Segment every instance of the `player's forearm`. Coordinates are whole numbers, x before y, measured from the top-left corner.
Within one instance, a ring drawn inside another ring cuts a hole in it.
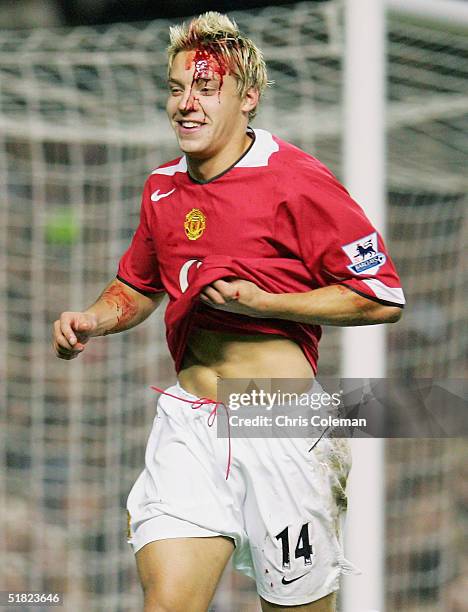
[[[97,326],[91,335],[98,336],[116,333],[129,329],[137,325],[143,321],[152,313],[162,300],[164,294],[159,294],[154,297],[148,297],[134,290],[117,279],[114,279],[106,288],[96,302],[84,312],[96,316]]]
[[[361,296],[342,285],[333,285],[304,293],[276,294],[268,294],[265,300],[265,316],[309,324],[345,326],[353,326],[395,322],[402,316],[400,307],[387,306]]]

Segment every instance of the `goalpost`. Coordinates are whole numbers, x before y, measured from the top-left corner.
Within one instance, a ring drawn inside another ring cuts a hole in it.
[[[0,523],[0,590],[65,590],[69,609],[122,612],[139,607],[140,597],[133,559],[125,540],[125,498],[142,465],[144,447],[155,408],[149,384],[169,384],[175,375],[165,347],[161,313],[129,333],[97,339],[81,359],[68,364],[52,358],[49,327],[59,311],[88,305],[116,272],[116,264],[137,225],[140,194],[145,177],[157,164],[178,155],[165,115],[165,55],[168,21],[139,24],[118,24],[102,27],[0,32],[0,375],[0,511],[5,518]],[[322,159],[365,205],[387,199],[386,237],[410,304],[401,322],[389,327],[384,360],[380,351],[361,370],[367,378],[385,365],[388,376],[461,377],[466,372],[464,332],[467,326],[464,291],[467,190],[465,143],[468,97],[466,20],[450,21],[450,37],[433,10],[431,20],[419,20],[394,8],[387,13],[386,188],[382,196],[382,165],[378,154],[369,161],[378,180],[371,195],[366,175],[358,184],[354,163],[382,146],[381,133],[360,131],[357,138],[343,122],[344,65],[346,60],[344,2],[332,1],[233,13],[241,28],[263,48],[274,85],[266,94],[256,123]],[[438,612],[459,597],[463,567],[461,542],[468,529],[461,511],[464,444],[451,440],[389,440],[373,462],[375,483],[367,482],[374,510],[376,491],[384,500],[382,513],[374,516],[376,535],[385,525],[382,547],[373,546],[377,569],[385,563],[385,580],[366,607],[378,606],[383,597],[389,611]],[[251,612],[257,605],[251,582],[228,571],[212,608],[218,612]],[[363,339],[363,328],[344,359],[338,329],[327,328],[320,345],[320,375],[340,376],[340,358],[351,364]],[[370,104],[365,121],[381,111],[382,99],[362,90],[367,83],[358,76],[359,110]],[[353,589],[363,581],[367,590],[369,578],[352,577]],[[357,94],[348,80],[347,100]],[[382,228],[383,220],[370,211],[373,221]],[[350,561],[360,565],[352,550],[347,551]],[[349,506],[360,515],[359,499]],[[366,144],[365,153],[349,148]],[[407,0],[408,8],[422,3]]]
[[[386,209],[385,154],[385,11],[383,0],[346,0],[345,4],[344,95],[344,179],[351,196],[359,202],[374,225],[385,236]],[[356,439],[351,442],[353,457],[353,465],[348,486],[349,506],[345,534],[346,555],[363,573],[359,576],[343,577],[343,612],[384,612],[384,441],[377,439]],[[381,326],[346,327],[342,331],[342,377],[347,378],[381,378],[385,376],[386,364],[385,327]]]
[[[385,147],[386,122],[385,113],[386,89],[386,10],[403,15],[453,24],[468,24],[468,7],[466,3],[455,0],[345,0],[344,109],[344,146],[345,182],[352,196],[359,201],[370,218],[386,238],[386,207]],[[346,533],[346,553],[362,571],[362,577],[344,578],[343,612],[385,612],[385,439],[364,440],[356,438],[353,442],[353,467],[348,487],[350,506],[348,513]],[[344,378],[381,378],[386,376],[386,328],[381,327],[345,328],[342,332],[342,374]]]

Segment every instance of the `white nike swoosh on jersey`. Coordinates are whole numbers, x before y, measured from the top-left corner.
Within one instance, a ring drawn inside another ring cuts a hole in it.
[[[160,190],[159,189],[152,193],[151,195],[151,199],[153,202],[157,202],[159,200],[172,194],[175,190],[175,188],[172,189],[172,190],[166,193],[164,193],[160,194]]]

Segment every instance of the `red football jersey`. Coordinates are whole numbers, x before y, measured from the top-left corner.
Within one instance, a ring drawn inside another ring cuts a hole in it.
[[[304,292],[332,284],[342,284],[368,298],[389,305],[404,306],[404,298],[399,279],[382,239],[359,206],[325,166],[310,155],[262,130],[251,130],[252,145],[237,163],[217,177],[205,182],[196,181],[188,174],[185,155],[152,171],[144,187],[139,225],[130,246],[120,261],[117,278],[140,292],[152,294],[166,290],[170,299],[165,321],[170,327],[182,314],[170,315],[185,293],[208,265],[215,266],[220,258],[224,275],[231,269],[266,290],[279,293]],[[254,318],[215,310],[199,303],[194,308],[192,299],[189,325],[223,332],[278,334],[289,337],[299,343],[315,371],[318,357],[317,346],[321,333],[320,327],[279,320]],[[169,346],[179,369],[185,346],[175,347],[173,330],[168,329]],[[185,343],[186,337],[177,336],[179,342]],[[223,264],[227,261],[234,262],[233,266]]]

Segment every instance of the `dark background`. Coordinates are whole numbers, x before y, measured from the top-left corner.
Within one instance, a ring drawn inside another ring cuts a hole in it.
[[[166,17],[170,18],[198,14],[211,10],[223,12],[266,6],[293,4],[294,0],[201,0],[196,2],[192,0],[101,0],[93,3],[80,0],[56,0],[65,21],[68,25],[93,24],[100,24],[124,21],[147,20]],[[314,0],[319,2],[324,0]]]
[[[137,0],[0,0],[0,28],[15,29],[55,26],[99,25],[120,22],[143,21],[166,18],[177,18],[199,14],[211,10],[227,13],[233,11],[265,7],[295,4],[295,0]],[[309,0],[309,2],[325,2],[328,0]]]

